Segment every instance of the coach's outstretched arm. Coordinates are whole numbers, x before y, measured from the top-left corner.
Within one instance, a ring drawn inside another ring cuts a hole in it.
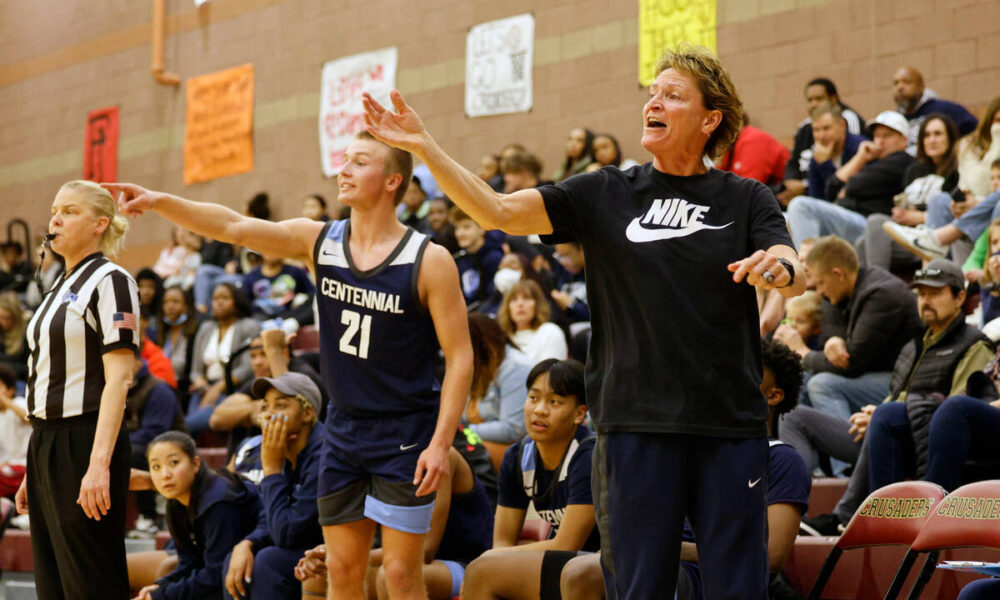
[[[275,222],[245,216],[225,206],[212,203],[197,202],[166,193],[149,190],[137,185],[128,183],[107,183],[101,185],[117,198],[119,212],[134,218],[148,211],[154,211],[170,221],[194,232],[214,240],[245,246],[266,255],[296,260],[312,265],[312,245],[321,231],[323,223],[304,218]]]
[[[511,194],[499,194],[476,175],[463,167],[444,152],[427,131],[419,117],[405,102],[397,90],[392,90],[391,99],[396,111],[388,110],[366,93],[363,100],[367,130],[378,139],[390,145],[410,152],[427,164],[440,187],[450,199],[485,229],[499,229],[513,235],[547,234],[553,231],[541,194],[535,189],[522,190]]]

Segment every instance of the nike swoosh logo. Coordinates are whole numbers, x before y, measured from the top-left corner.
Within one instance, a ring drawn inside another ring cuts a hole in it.
[[[756,486],[761,480],[763,478],[758,478],[758,479],[752,482],[751,483],[748,479],[748,488],[752,488]]]
[[[626,230],[626,238],[635,243],[642,243],[676,238],[688,236],[702,230],[716,230],[725,228],[732,224],[733,222],[718,226],[713,226],[702,223],[696,223],[680,229],[648,229],[640,225],[640,216],[631,221]]]
[[[400,444],[399,449],[404,452],[416,447],[418,444],[405,445]]]

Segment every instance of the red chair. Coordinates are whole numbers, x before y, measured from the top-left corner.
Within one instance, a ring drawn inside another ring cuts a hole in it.
[[[906,557],[914,556],[907,565],[902,563],[886,595],[886,600],[894,600],[898,595],[914,561],[919,554],[928,553],[927,558],[908,596],[908,600],[916,600],[934,573],[940,551],[951,548],[983,548],[1000,549],[1000,480],[978,482],[962,486],[944,498],[926,521],[911,546]]]
[[[847,550],[877,546],[910,546],[917,537],[922,525],[945,496],[945,490],[936,484],[919,481],[908,481],[888,485],[870,494],[854,515],[825,562],[808,596],[808,600],[818,600],[841,556]],[[911,565],[915,558],[908,555],[903,560]]]
[[[318,330],[313,325],[306,325],[301,327],[291,342],[291,351],[296,356],[306,353],[319,351],[320,343]]]

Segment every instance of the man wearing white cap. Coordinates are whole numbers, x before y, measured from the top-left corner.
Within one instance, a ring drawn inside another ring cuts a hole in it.
[[[798,248],[803,240],[833,234],[853,243],[864,234],[867,216],[874,213],[890,214],[894,196],[903,190],[903,174],[914,158],[906,153],[909,127],[905,117],[896,111],[884,111],[867,123],[873,141],[862,142],[854,156],[837,169],[827,189],[835,192],[835,202],[803,196],[793,199],[789,205],[787,215],[794,243]]]

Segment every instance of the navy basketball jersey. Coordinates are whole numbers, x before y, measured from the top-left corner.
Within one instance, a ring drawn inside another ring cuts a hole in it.
[[[369,416],[438,410],[440,385],[435,375],[439,346],[430,313],[420,303],[417,282],[420,265],[429,237],[409,229],[397,246],[381,264],[367,271],[360,271],[352,261],[349,245],[350,220],[330,221],[323,229],[314,249],[320,334],[321,375],[333,406],[338,410],[354,416]]]

